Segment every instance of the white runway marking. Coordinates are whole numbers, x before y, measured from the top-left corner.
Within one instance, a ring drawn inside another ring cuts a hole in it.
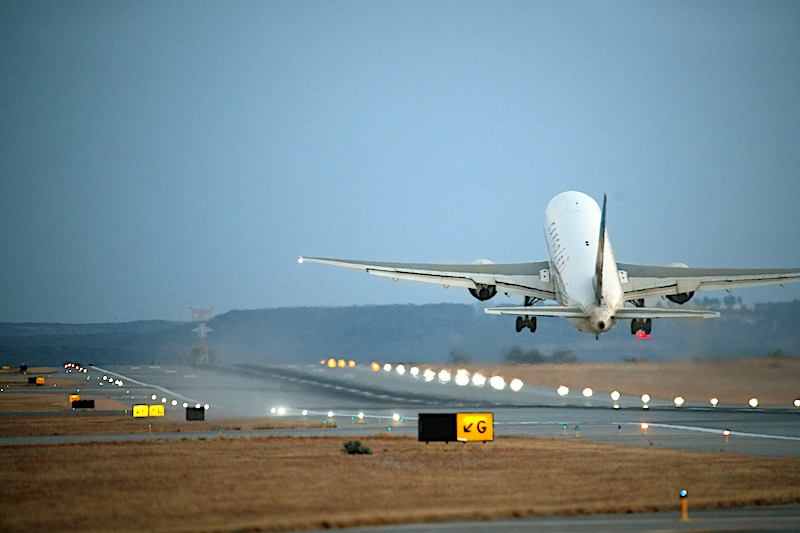
[[[141,386],[157,389],[165,393],[184,400],[193,404],[202,403],[197,400],[189,398],[173,391],[157,385],[145,383],[112,371],[106,370],[96,366],[92,367],[101,372],[117,376],[124,381],[125,381],[137,384]]]
[[[711,428],[667,424],[649,423],[649,428],[658,427],[682,430],[717,434],[721,435],[723,430]],[[800,441],[800,437],[751,433],[730,430],[730,436],[740,436],[756,438],[773,439],[781,440]],[[626,422],[621,425],[640,425],[637,423]]]
[[[556,425],[561,426],[563,422],[549,421],[530,421],[508,422],[501,422],[495,421],[493,425],[504,425],[508,426],[517,425]]]

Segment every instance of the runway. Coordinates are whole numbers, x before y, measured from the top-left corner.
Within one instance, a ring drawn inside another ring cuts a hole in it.
[[[331,369],[317,365],[286,367],[264,367],[248,366],[196,372],[185,394],[206,398],[213,408],[208,415],[272,416],[271,408],[283,407],[288,415],[297,415],[304,409],[325,417],[331,411],[338,426],[353,426],[344,430],[357,434],[367,431],[384,431],[391,425],[394,431],[416,434],[415,417],[421,412],[489,410],[495,413],[496,435],[524,435],[562,438],[567,424],[567,437],[615,444],[677,448],[695,451],[740,453],[752,455],[800,457],[800,411],[787,409],[716,408],[687,405],[677,409],[670,400],[652,399],[646,412],[639,398],[624,396],[614,403],[606,391],[598,391],[588,399],[575,390],[563,398],[553,389],[525,386],[517,393],[506,387],[500,391],[489,387],[459,386],[454,383],[426,382],[423,378],[364,368]],[[367,428],[357,427],[349,419],[361,412],[367,416]],[[395,412],[405,419],[402,427],[391,423]],[[146,376],[150,379],[171,381],[165,374]],[[640,427],[642,423],[650,424],[646,436]],[[732,431],[726,444],[722,431]]]
[[[196,367],[152,365],[142,366],[92,368],[88,377],[72,375],[85,391],[114,398],[126,405],[163,402],[168,415],[182,416],[184,403],[207,405],[206,420],[240,417],[292,417],[330,421],[336,428],[267,431],[273,435],[368,435],[390,431],[401,434],[417,435],[416,418],[420,412],[490,411],[494,413],[496,435],[518,435],[587,440],[619,445],[674,448],[695,451],[800,458],[800,410],[776,408],[716,408],[685,405],[679,409],[666,400],[653,399],[648,410],[641,409],[641,399],[622,397],[615,403],[601,390],[588,399],[575,392],[563,397],[548,388],[524,386],[521,391],[495,390],[490,387],[458,386],[452,382],[446,383],[365,368],[331,369],[317,365],[268,367],[263,366]],[[123,380],[124,386],[99,385],[103,376]],[[359,412],[365,415],[363,424],[356,423]],[[20,444],[8,439],[0,439],[0,444]],[[153,438],[141,435],[130,435],[130,439]],[[731,432],[726,442],[723,431],[727,429]],[[403,419],[402,424],[392,418],[395,414]],[[170,438],[168,434],[159,434],[159,438]],[[643,422],[650,425],[645,434]]]
[[[708,533],[719,532],[735,532],[739,533],[756,532],[792,533],[800,530],[800,505],[756,507],[723,510],[691,512],[689,522],[679,522],[680,512],[651,513],[647,514],[537,517],[506,520],[414,524],[391,526],[351,528],[341,530],[356,533],[415,533],[425,531],[440,533],[472,533],[485,532],[524,533],[532,531],[547,533],[593,532],[597,533],[614,532],[655,532],[662,533],[691,531]]]

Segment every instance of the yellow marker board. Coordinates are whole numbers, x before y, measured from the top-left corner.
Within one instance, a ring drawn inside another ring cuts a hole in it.
[[[8,365],[3,365],[2,368],[2,370],[9,370],[10,368],[10,366]]]
[[[78,394],[73,394],[69,396],[69,402],[71,403],[75,401],[79,401],[80,399],[80,395]]]
[[[132,410],[134,419],[135,418],[149,417],[149,405],[134,405]]]
[[[36,385],[41,385],[45,383],[45,378],[43,377],[36,377],[35,381]]]
[[[477,441],[493,441],[493,413],[457,413],[456,418],[457,428],[457,440],[462,442]]]
[[[162,405],[150,405],[149,408],[149,416],[152,417],[163,417],[164,415],[164,406]]]

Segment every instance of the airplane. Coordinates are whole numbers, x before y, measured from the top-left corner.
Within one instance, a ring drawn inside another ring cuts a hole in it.
[[[606,228],[606,198],[604,194],[602,209],[593,198],[581,192],[567,190],[553,198],[545,209],[544,232],[550,260],[530,263],[496,264],[483,258],[471,264],[428,264],[372,262],[313,257],[299,257],[298,263],[311,262],[364,270],[373,275],[406,280],[467,288],[472,296],[481,301],[489,300],[499,292],[524,296],[524,305],[519,307],[488,307],[484,313],[496,315],[516,315],[516,331],[536,331],[538,316],[566,318],[579,331],[598,336],[613,329],[620,321],[631,320],[631,334],[651,335],[653,318],[716,318],[719,312],[701,309],[645,307],[645,298],[661,296],[677,304],[685,304],[698,292],[790,283],[800,279],[800,269],[736,269],[692,268],[680,263],[658,266],[617,263]],[[534,305],[547,300],[554,300],[559,305]]]

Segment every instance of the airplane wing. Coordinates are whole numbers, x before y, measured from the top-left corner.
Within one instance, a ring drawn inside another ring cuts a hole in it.
[[[704,268],[664,267],[617,263],[626,300],[666,295],[705,291],[724,290],[747,287],[783,284],[798,281],[800,277],[800,269],[726,269]]]
[[[310,257],[299,257],[298,262],[313,262],[363,270],[373,275],[413,281],[476,289],[478,284],[496,286],[498,292],[528,296],[544,299],[555,300],[555,290],[548,274],[541,271],[550,269],[549,261],[511,264],[428,264],[376,262]]]
[[[499,307],[485,308],[484,311],[487,314],[500,315],[515,315],[556,317],[565,318],[585,318],[588,316],[580,309],[561,306],[526,306],[524,307]]]

